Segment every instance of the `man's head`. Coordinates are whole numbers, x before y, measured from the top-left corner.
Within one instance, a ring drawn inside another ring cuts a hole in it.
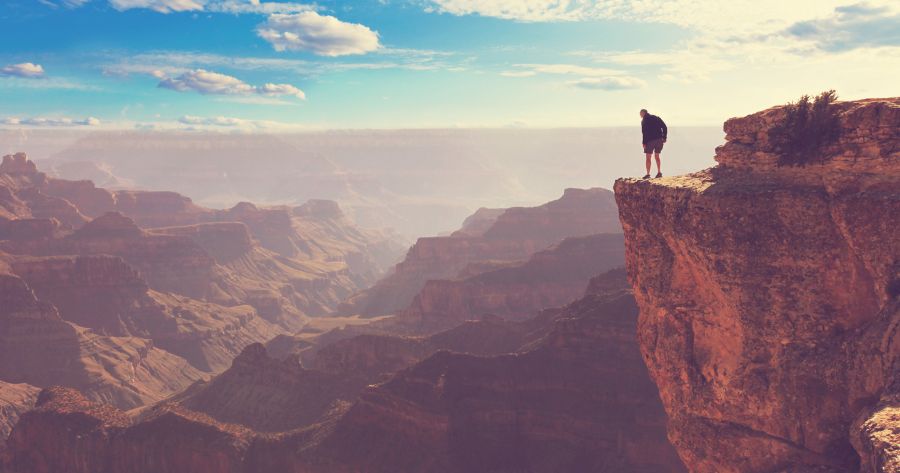
[[[641,109],[640,112],[641,119],[642,118],[644,118],[648,113],[649,112],[645,109]]]

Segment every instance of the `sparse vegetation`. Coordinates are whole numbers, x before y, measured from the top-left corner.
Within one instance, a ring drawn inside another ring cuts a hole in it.
[[[769,131],[769,137],[780,157],[780,164],[788,166],[801,166],[822,160],[821,150],[836,140],[839,133],[839,121],[836,110],[829,106],[837,100],[837,94],[833,89],[822,93],[811,100],[809,95],[804,95],[796,102],[787,104],[785,117]]]

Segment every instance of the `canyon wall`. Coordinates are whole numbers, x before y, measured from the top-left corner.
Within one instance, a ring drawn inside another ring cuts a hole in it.
[[[601,233],[621,233],[621,226],[618,222],[613,193],[604,189],[589,189],[567,189],[561,198],[536,207],[516,207],[501,211],[484,209],[471,216],[460,230],[449,236],[420,238],[409,250],[404,260],[396,265],[393,272],[372,287],[355,296],[340,308],[340,313],[373,316],[397,313],[408,306],[429,280],[452,280],[464,272],[470,276],[504,264],[524,262],[535,253],[558,243],[568,237],[578,237]]]
[[[624,271],[618,270],[593,279],[584,298],[562,309],[548,310],[530,321],[506,322],[494,319],[471,323],[427,338],[379,338],[363,336],[321,354],[315,369],[299,367],[296,358],[272,359],[260,345],[249,346],[225,373],[139,413],[126,413],[85,399],[74,390],[55,388],[41,392],[36,409],[23,415],[13,431],[2,463],[12,472],[133,473],[163,473],[193,471],[322,473],[424,471],[439,473],[526,471],[537,472],[579,471],[680,473],[685,470],[665,436],[665,418],[660,400],[644,366],[634,335],[638,309],[626,286]],[[499,354],[481,356],[440,351],[427,356],[429,350],[447,347],[463,350],[472,343]],[[367,379],[381,370],[400,370],[382,384],[366,387]]]
[[[417,333],[430,333],[454,327],[465,321],[490,316],[498,316],[513,321],[532,317],[540,310],[564,305],[582,295],[592,276],[623,265],[624,244],[622,235],[613,233],[569,238],[550,248],[536,253],[526,262],[481,272],[466,278],[428,281],[409,306],[398,315],[394,322],[405,330]]]
[[[668,413],[669,436],[690,471],[700,473],[851,472],[894,472],[898,471],[897,371],[900,277],[900,98],[831,104],[840,121],[839,136],[804,167],[780,166],[780,150],[768,139],[770,130],[786,113],[782,106],[724,123],[727,143],[716,150],[717,167],[690,175],[650,180],[621,179],[614,186],[626,240],[626,262],[640,312],[638,335],[643,355]]]

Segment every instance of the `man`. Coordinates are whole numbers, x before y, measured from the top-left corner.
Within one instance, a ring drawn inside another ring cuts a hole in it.
[[[657,170],[656,178],[662,178],[660,158],[660,154],[667,139],[667,126],[660,117],[651,114],[645,109],[640,110],[643,139],[643,147],[646,158],[646,174],[642,179],[649,179],[651,170],[651,155],[655,154]]]

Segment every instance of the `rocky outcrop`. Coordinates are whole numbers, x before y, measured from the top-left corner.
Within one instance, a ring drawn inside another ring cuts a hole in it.
[[[0,456],[5,448],[6,440],[12,428],[18,420],[19,416],[33,407],[40,389],[36,387],[26,384],[13,384],[0,381]]]
[[[785,111],[778,107],[725,123],[727,143],[716,150],[717,167],[691,175],[645,181],[619,180],[615,188],[626,239],[626,259],[641,314],[638,326],[641,349],[669,416],[669,435],[691,472],[773,473],[786,471],[875,472],[897,471],[896,412],[898,298],[900,282],[900,98],[838,103],[830,107],[839,115],[841,133],[835,142],[822,150],[820,160],[802,167],[782,167],[767,134]]]
[[[482,357],[442,351],[404,371],[385,384],[369,388],[337,424],[319,448],[323,454],[349,464],[349,471],[364,467],[367,471],[537,471],[644,471],[667,472],[684,471],[664,433],[665,418],[655,390],[646,372],[633,336],[638,311],[631,297],[622,290],[624,275],[620,272],[606,275],[606,281],[593,284],[594,293],[545,319],[551,328],[539,342],[522,345],[519,354]],[[351,439],[367,438],[365,450]]]
[[[155,347],[150,340],[131,337],[107,337],[62,320],[55,306],[45,301],[38,300],[29,286],[18,276],[0,271],[0,379],[13,383],[26,383],[40,387],[55,385],[71,386],[84,391],[91,399],[129,408],[156,401],[166,396],[184,389],[202,374],[182,359]]]
[[[228,370],[206,383],[196,386],[174,399],[179,405],[191,410],[205,414],[221,422],[239,424],[259,432],[283,432],[311,425],[324,416],[339,403],[352,401],[366,384],[365,380],[344,374],[303,368],[296,357],[290,357],[280,360],[269,357],[264,346],[260,344],[253,344],[245,348]]]
[[[123,412],[89,403],[72,391],[54,389],[43,392],[36,410],[24,415],[10,437],[5,466],[13,472],[44,473],[64,465],[73,473],[161,473],[191,471],[342,473],[352,471],[382,472],[621,471],[681,472],[685,470],[665,438],[664,417],[658,395],[643,365],[634,335],[638,307],[625,288],[624,272],[616,271],[597,279],[586,297],[562,310],[550,311],[531,322],[519,323],[520,344],[515,355],[479,356],[442,351],[401,372],[383,385],[369,387],[352,405],[331,392],[336,379],[352,380],[355,368],[336,370],[330,381],[326,374],[302,368],[294,359],[272,360],[261,345],[248,347],[226,373],[129,419]],[[488,321],[468,325],[464,331],[431,338],[430,343],[471,340],[472,329]]]
[[[11,259],[10,266],[15,273],[26,281],[37,297],[53,304],[64,320],[91,329],[98,334],[119,337],[138,337],[152,340],[154,345],[184,358],[196,368],[205,371],[218,372],[228,367],[232,359],[247,345],[268,340],[279,331],[263,320],[248,306],[227,307],[183,297],[153,291],[138,273],[121,258],[107,255],[90,256],[28,257]]]
[[[13,155],[7,155],[2,158],[2,162],[0,162],[0,173],[12,175],[28,175],[37,173],[37,169],[35,164],[27,159],[27,154],[19,152]]]
[[[102,220],[112,224],[110,215],[120,214],[132,221],[131,225],[146,229],[160,227],[191,227],[196,225],[219,224],[224,225],[199,228],[191,235],[209,251],[225,258],[234,258],[239,248],[223,248],[214,246],[233,244],[242,231],[234,227],[234,223],[244,223],[254,244],[292,261],[291,265],[304,267],[308,273],[325,273],[325,279],[333,274],[347,274],[343,281],[334,281],[335,291],[309,295],[308,307],[294,307],[288,310],[303,313],[308,309],[319,314],[330,311],[348,294],[372,283],[391,265],[399,259],[401,250],[395,236],[377,231],[361,229],[343,215],[337,203],[332,201],[314,200],[297,207],[279,206],[261,207],[245,202],[226,210],[209,209],[194,204],[190,198],[173,192],[124,190],[115,192],[96,187],[91,181],[73,181],[51,178],[37,169],[23,153],[6,157],[5,171],[0,172],[0,240],[9,232],[3,222],[15,219],[55,219],[66,229],[78,229],[90,220]],[[198,297],[198,292],[191,292],[191,297]],[[316,271],[323,266],[327,266],[324,271]],[[284,303],[291,305],[290,297]]]
[[[431,333],[453,327],[465,321],[491,315],[513,320],[528,319],[542,309],[561,306],[583,294],[588,282],[592,276],[624,264],[624,240],[622,234],[602,234],[583,237],[569,238],[549,249],[535,253],[526,263],[488,271],[464,279],[428,281],[409,307],[399,314],[395,321],[409,331]]]
[[[395,267],[394,272],[378,282],[375,286],[357,295],[340,309],[340,313],[373,316],[395,313],[407,307],[429,280],[444,280],[456,278],[459,273],[478,264],[492,263],[489,267],[495,267],[498,262],[523,262],[535,253],[561,241],[565,238],[584,236],[600,233],[621,233],[612,192],[597,188],[588,190],[568,189],[561,198],[538,207],[506,209],[500,216],[489,210],[479,211],[462,230],[450,236],[421,238],[409,250],[404,260]]]

